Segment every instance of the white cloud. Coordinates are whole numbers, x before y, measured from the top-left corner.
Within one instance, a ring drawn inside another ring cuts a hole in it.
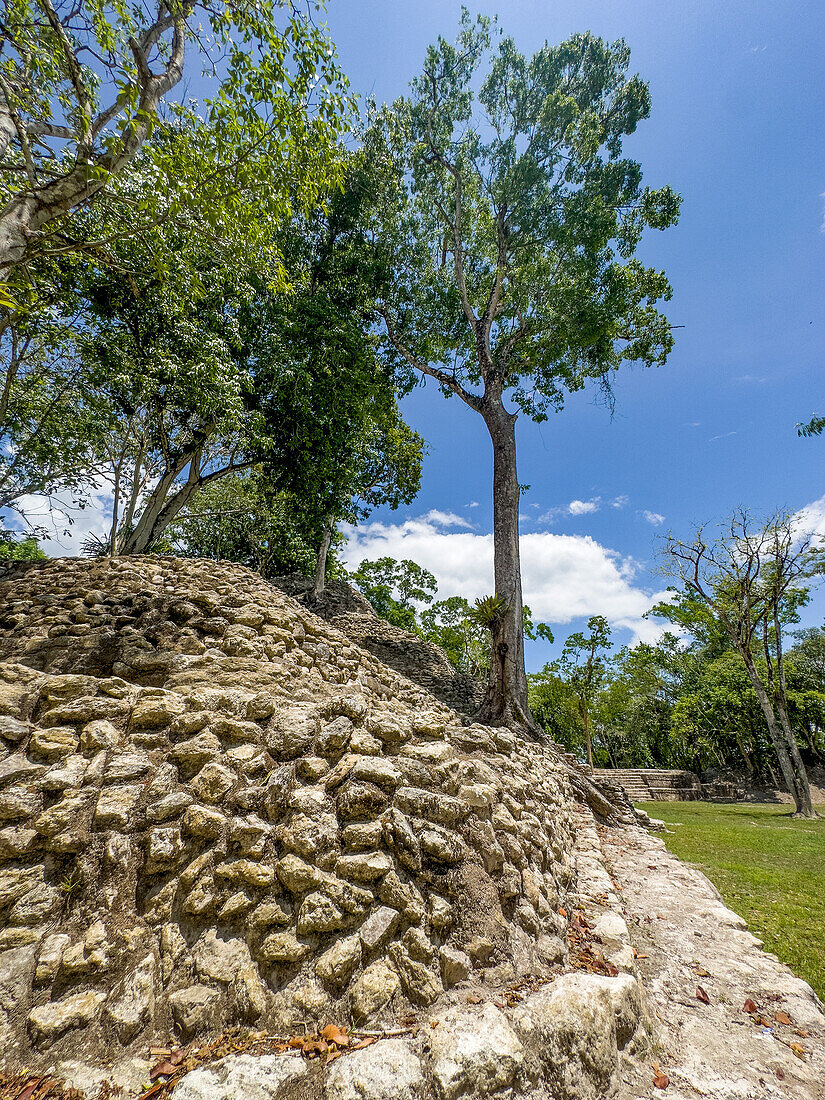
[[[807,505],[794,514],[792,521],[800,537],[806,535],[814,535],[821,540],[825,540],[825,495]]]
[[[648,510],[644,510],[642,513],[643,518],[649,523],[654,526],[659,526],[665,521],[665,516],[661,514]]]
[[[572,500],[568,506],[568,512],[572,515],[581,515],[595,512],[600,508],[601,497],[596,497],[586,501],[578,500]]]
[[[467,506],[469,508],[475,508],[479,507],[479,502],[475,501],[471,501]]]
[[[91,536],[103,538],[108,537],[111,519],[112,495],[107,485],[102,481],[91,490],[87,506],[81,509],[72,503],[70,494],[66,491],[58,491],[49,498],[32,494],[21,498],[19,504],[19,512],[27,517],[30,524],[45,531],[44,536],[39,538],[39,543],[44,552],[51,557],[74,556],[81,555],[84,542]],[[17,527],[23,526],[16,522],[13,511],[8,518]]]
[[[473,525],[468,521],[455,513],[432,509],[423,515],[421,519],[426,522],[438,527],[459,527],[472,529]]]
[[[631,629],[635,640],[654,640],[661,635],[662,627],[641,617],[665,593],[652,591],[637,582],[638,563],[602,546],[591,537],[540,532],[523,535],[520,540],[524,597],[537,620],[560,624],[595,614],[604,614],[613,626]],[[440,598],[460,593],[470,600],[490,594],[493,587],[493,535],[446,529],[423,516],[392,525],[375,522],[356,528],[344,528],[349,540],[343,554],[347,567],[354,570],[364,558],[374,559],[381,556],[412,559],[432,572],[438,581]]]
[[[610,506],[615,509],[621,509],[629,504],[629,496],[622,494],[615,498],[610,502]]]

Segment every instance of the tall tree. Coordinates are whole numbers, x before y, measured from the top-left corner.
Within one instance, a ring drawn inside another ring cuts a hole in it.
[[[277,0],[222,0],[216,5],[193,0],[158,0],[157,4],[109,3],[105,0],[7,0],[3,8],[0,65],[0,148],[5,170],[0,177],[0,282],[5,282],[32,254],[73,251],[82,243],[74,238],[70,216],[109,193],[123,216],[120,234],[153,224],[193,200],[214,209],[217,197],[238,196],[254,185],[282,204],[292,188],[309,201],[325,183],[328,152],[340,128],[346,87],[327,39],[315,26],[311,11]],[[172,102],[171,94],[183,79],[188,61],[212,71],[214,93],[198,105]],[[156,185],[138,197],[116,186],[142,151],[151,150]],[[174,149],[153,143],[153,132],[164,114],[179,117],[182,136]],[[286,174],[277,169],[302,161],[305,170]]]
[[[729,518],[718,537],[710,541],[701,527],[690,544],[669,535],[665,551],[666,571],[679,579],[684,590],[721,623],[732,645],[743,661],[761,707],[786,785],[794,800],[798,815],[815,817],[806,770],[790,723],[783,634],[787,620],[793,618],[797,607],[804,601],[807,585],[825,569],[825,552],[813,542],[812,537],[797,532],[789,515],[776,514],[760,525],[742,509]],[[764,659],[764,672],[757,666],[758,655]],[[660,605],[657,611],[667,613],[667,605]]]
[[[608,622],[603,616],[592,616],[588,619],[587,632],[575,632],[566,639],[558,665],[558,669],[571,688],[576,698],[584,731],[588,766],[593,766],[591,710],[594,700],[607,672],[605,657],[612,644],[609,639],[611,632]]]
[[[680,201],[670,188],[643,189],[639,164],[621,157],[622,141],[650,111],[649,88],[636,76],[628,75],[629,51],[622,41],[610,44],[590,34],[576,35],[557,46],[546,45],[528,59],[504,36],[493,49],[491,20],[480,17],[474,24],[465,8],[456,45],[441,39],[427,50],[423,73],[412,82],[410,96],[378,114],[369,140],[397,165],[397,188],[387,194],[380,221],[382,244],[394,274],[379,307],[389,358],[410,379],[434,378],[446,396],[455,395],[485,420],[493,450],[494,570],[500,612],[492,623],[493,651],[483,715],[487,720],[533,725],[529,714],[523,648],[515,424],[519,411],[539,421],[592,378],[607,387],[610,374],[623,363],[663,364],[672,345],[671,328],[655,304],[671,295],[667,279],[633,257],[644,228],[663,229],[676,221]]]

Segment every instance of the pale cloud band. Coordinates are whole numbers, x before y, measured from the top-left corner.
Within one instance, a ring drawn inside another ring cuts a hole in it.
[[[537,532],[523,534],[520,540],[524,597],[536,619],[562,625],[597,613],[606,616],[613,627],[629,629],[635,640],[653,641],[663,633],[661,625],[643,618],[646,611],[667,593],[651,591],[637,582],[638,563],[603,546],[589,536]],[[412,559],[435,574],[441,598],[458,594],[472,600],[492,593],[493,535],[467,530],[467,521],[448,513],[432,512],[397,524],[369,523],[359,528],[344,527],[349,540],[344,550],[345,565],[352,571],[365,558],[373,559],[383,556]]]

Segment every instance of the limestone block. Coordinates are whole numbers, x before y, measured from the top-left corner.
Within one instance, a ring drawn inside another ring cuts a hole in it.
[[[472,966],[469,956],[464,952],[448,946],[443,946],[439,952],[439,961],[442,980],[445,988],[449,988],[469,978]]]
[[[324,726],[318,736],[316,743],[316,751],[322,756],[335,756],[345,751],[351,738],[354,726],[352,721],[349,717],[342,715],[330,723]]]
[[[48,1044],[66,1031],[92,1023],[99,1016],[105,997],[104,993],[88,991],[66,997],[58,1002],[51,1002],[32,1009],[28,1015],[29,1027],[34,1041],[39,1044]]]
[[[306,896],[301,904],[298,914],[297,930],[300,935],[324,934],[339,930],[349,924],[351,918],[340,909],[331,898],[324,893],[317,891]]]
[[[190,782],[189,786],[202,800],[211,803],[216,803],[222,800],[237,781],[236,772],[216,762],[211,762],[204,765],[194,778]]]
[[[269,864],[260,863],[243,858],[221,862],[215,869],[215,876],[236,883],[262,888],[271,886],[275,880],[275,868]]]
[[[380,949],[388,943],[395,931],[400,920],[400,913],[395,909],[388,906],[381,906],[373,911],[359,929],[358,935],[363,946],[366,951],[372,953]]]
[[[396,806],[403,811],[426,820],[447,825],[454,824],[466,816],[467,806],[459,800],[434,791],[411,787],[403,787],[396,790],[394,802]]]
[[[86,810],[91,807],[96,798],[97,791],[67,791],[60,800],[33,821],[33,826],[42,836],[51,837],[61,833],[67,838],[76,834],[82,825]]]
[[[151,769],[151,761],[144,751],[134,751],[114,754],[107,761],[105,772],[105,782],[112,784],[128,782],[142,777]]]
[[[389,947],[389,957],[400,978],[405,994],[414,1004],[430,1005],[438,998],[443,988],[439,977],[425,962],[412,958],[405,945],[397,942]]]
[[[436,894],[431,893],[428,898],[427,905],[427,915],[431,927],[437,931],[442,932],[452,924],[453,918],[453,908],[445,899]]]
[[[9,756],[0,762],[0,788],[10,786],[16,783],[29,783],[44,773],[46,769],[43,765],[32,763],[21,752]]]
[[[298,894],[306,892],[318,886],[322,878],[322,873],[314,867],[293,855],[288,855],[277,861],[275,865],[275,873],[282,884],[292,893]]]
[[[401,780],[401,775],[399,769],[390,757],[363,756],[357,759],[351,774],[353,780],[372,783],[381,788],[392,791],[398,786]]]
[[[7,715],[0,715],[0,737],[7,741],[18,742],[24,739],[29,733],[32,727],[30,723]]]
[[[259,954],[263,961],[290,964],[299,962],[306,958],[311,952],[311,946],[300,941],[290,933],[271,933],[261,944]]]
[[[254,813],[244,818],[236,817],[231,820],[229,832],[229,841],[239,849],[242,854],[256,858],[260,858],[263,854],[267,837],[271,831],[270,826]]]
[[[335,864],[336,874],[345,879],[352,879],[359,882],[373,882],[381,878],[395,866],[392,859],[386,852],[377,851],[373,852],[361,852],[343,856],[338,859]]]
[[[0,830],[0,861],[20,858],[33,852],[37,847],[39,836],[35,830],[21,826],[10,826]]]
[[[181,825],[182,831],[193,836],[209,839],[214,839],[220,836],[223,830],[226,820],[223,814],[218,810],[214,808],[197,804],[188,806],[181,819]]]
[[[375,1016],[386,1006],[398,990],[400,985],[398,975],[384,961],[377,961],[366,968],[349,990],[349,1001],[353,1017],[357,1023],[363,1023]]]
[[[44,801],[42,796],[39,792],[18,786],[8,788],[0,794],[0,821],[13,821],[32,818],[42,810]]]
[[[29,748],[32,756],[40,757],[41,760],[56,760],[63,757],[72,756],[72,752],[77,752],[79,738],[75,732],[75,726],[54,726],[48,729],[37,727],[33,728]]]
[[[249,949],[245,941],[239,938],[223,939],[214,928],[208,930],[201,936],[192,949],[192,956],[196,973],[199,978],[226,984],[232,981],[240,970],[251,964]]]
[[[173,791],[148,806],[146,810],[146,816],[149,821],[162,822],[180,816],[193,801],[192,795],[184,791]]]
[[[180,761],[185,767],[198,768],[220,756],[222,752],[222,746],[220,741],[212,732],[201,732],[196,736],[173,745],[170,752],[171,756]]]
[[[83,727],[80,734],[80,747],[83,752],[89,754],[102,750],[115,748],[120,740],[120,735],[116,726],[107,719],[94,719]]]
[[[280,902],[271,899],[261,902],[250,916],[248,922],[249,927],[256,931],[263,931],[275,925],[284,926],[290,923],[292,918],[290,912]]]
[[[141,697],[132,710],[129,725],[130,730],[158,729],[167,726],[171,721],[186,710],[186,702],[182,697],[174,693],[165,692]]]
[[[61,933],[47,936],[42,943],[35,972],[35,982],[40,983],[48,983],[54,980],[59,970],[64,952],[71,942],[69,935]]]
[[[128,1044],[151,1019],[153,1015],[155,998],[154,989],[157,967],[154,955],[149,954],[126,976],[107,1003],[105,1014],[111,1020],[121,1043]]]
[[[479,1015],[449,1011],[436,1017],[438,1024],[430,1034],[430,1069],[439,1100],[456,1100],[460,1097],[485,1096],[502,1091],[514,1085],[524,1062],[524,1048],[502,1012],[491,1004],[487,1004]]]
[[[173,992],[169,997],[169,1004],[175,1025],[184,1037],[188,1037],[197,1032],[205,1030],[216,1018],[221,996],[216,989],[202,985],[195,985]]]
[[[288,823],[279,827],[277,836],[282,847],[307,859],[312,859],[318,854],[337,846],[338,838],[338,822],[333,814],[323,813],[310,817],[304,814],[299,813],[291,816]]]
[[[61,908],[62,900],[59,889],[41,882],[36,884],[14,903],[7,916],[7,923],[11,926],[37,928],[57,914]]]
[[[346,821],[376,816],[382,812],[387,804],[387,797],[379,788],[371,784],[353,782],[350,777],[342,786],[337,797],[337,810],[339,819]]]
[[[355,1051],[334,1063],[324,1084],[324,1100],[422,1100],[428,1094],[426,1079],[420,1062],[407,1043],[400,1039],[390,1039],[371,1047]]]
[[[435,826],[431,826],[422,830],[418,836],[418,840],[422,853],[426,856],[444,863],[450,864],[457,863],[466,857],[467,851],[466,846],[462,838],[456,834]]]
[[[176,826],[159,826],[151,829],[147,837],[146,860],[144,869],[146,874],[155,874],[172,868],[182,860],[185,852],[185,846],[181,836],[180,828]]]
[[[421,847],[410,822],[403,813],[395,807],[391,807],[381,818],[383,844],[394,853],[401,864],[409,870],[417,873],[421,868]]]
[[[300,1081],[308,1072],[306,1063],[299,1057],[279,1055],[234,1055],[186,1074],[173,1091],[174,1100],[283,1100],[300,1095]]]
[[[134,807],[142,792],[142,786],[135,784],[104,788],[98,797],[93,820],[98,827],[124,829],[131,823]]]
[[[49,791],[62,791],[68,788],[76,788],[80,786],[88,767],[88,762],[81,754],[75,753],[62,760],[60,764],[52,767],[40,778],[35,783],[37,789]]]
[[[316,975],[325,984],[334,988],[341,988],[349,981],[356,968],[360,965],[361,957],[361,943],[359,935],[354,935],[342,939],[338,941],[316,960],[315,969]]]
[[[386,905],[399,909],[407,920],[414,924],[420,923],[425,913],[425,905],[424,900],[420,892],[413,883],[402,883],[397,874],[391,870],[382,880],[377,892],[379,899]]]
[[[341,844],[343,849],[353,851],[363,851],[377,848],[382,842],[383,834],[383,827],[380,819],[368,822],[356,823],[345,826],[341,833]]]

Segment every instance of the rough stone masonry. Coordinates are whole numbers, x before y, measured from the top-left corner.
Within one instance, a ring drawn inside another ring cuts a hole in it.
[[[645,1016],[627,944],[613,944],[624,973],[614,978],[562,973],[567,963],[567,914],[581,892],[575,869],[575,808],[564,763],[552,749],[521,742],[512,732],[460,721],[457,714],[249,570],[229,563],[144,557],[97,561],[57,560],[12,565],[0,579],[0,1036],[5,1067],[55,1071],[87,1092],[109,1078],[138,1092],[147,1082],[149,1044],[194,1040],[235,1025],[282,1033],[329,1023],[375,1027],[424,1010],[443,1022],[420,1057],[387,1042],[343,1058],[307,1091],[293,1091],[304,1064],[289,1058],[264,1070],[232,1063],[193,1074],[178,1087],[180,1098],[238,1096],[422,1097],[507,1096],[602,1097],[616,1090],[619,1050],[644,1049]],[[508,1015],[490,1001],[468,1006],[467,990],[559,975]],[[268,1081],[255,1093],[248,1073]]]

